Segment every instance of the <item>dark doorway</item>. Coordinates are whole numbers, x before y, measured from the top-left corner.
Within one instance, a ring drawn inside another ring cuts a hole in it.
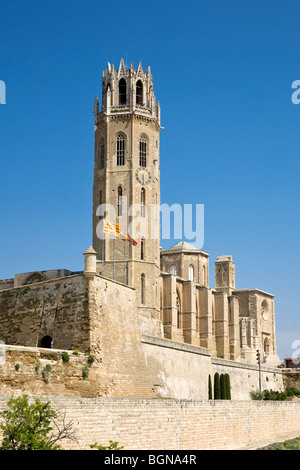
[[[39,342],[39,345],[37,346],[44,348],[51,348],[52,344],[51,345],[52,341],[52,337],[47,335],[48,336],[44,336]]]

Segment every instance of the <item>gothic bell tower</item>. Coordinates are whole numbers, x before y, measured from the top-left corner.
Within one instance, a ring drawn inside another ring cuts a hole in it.
[[[153,91],[153,79],[149,66],[145,73],[140,62],[136,70],[132,64],[127,68],[122,59],[118,70],[109,63],[102,75],[102,103],[101,107],[96,96],[94,107],[95,131],[95,153],[93,199],[93,246],[98,254],[97,268],[100,275],[136,288],[138,311],[149,317],[159,317],[159,303],[158,280],[160,272],[160,220],[159,216],[160,192],[159,158],[160,108]],[[136,244],[104,232],[104,220],[119,225],[122,234],[133,238]]]

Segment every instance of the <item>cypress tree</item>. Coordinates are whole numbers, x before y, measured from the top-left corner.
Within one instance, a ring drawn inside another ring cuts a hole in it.
[[[226,399],[231,400],[231,392],[230,377],[228,373],[226,374],[225,375],[226,394]]]
[[[220,377],[218,373],[215,373],[214,378],[214,399],[216,400],[220,399]]]
[[[212,385],[211,376],[209,373],[209,399],[212,399]]]
[[[221,374],[220,379],[220,398],[222,399],[226,399],[226,390],[225,379],[225,375],[223,374]]]

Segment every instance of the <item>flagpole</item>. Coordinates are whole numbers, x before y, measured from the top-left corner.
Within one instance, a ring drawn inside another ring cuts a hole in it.
[[[115,278],[115,237],[113,240],[113,281]]]
[[[126,243],[124,240],[124,284],[126,284],[126,268],[125,261],[126,255],[125,257],[126,250],[125,252],[126,248]]]
[[[105,243],[104,245],[105,233],[102,239],[102,277],[104,274],[103,275],[104,266],[104,253]]]

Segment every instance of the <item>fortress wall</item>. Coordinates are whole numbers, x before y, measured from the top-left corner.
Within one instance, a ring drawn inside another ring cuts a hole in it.
[[[211,374],[212,384],[216,371],[220,374],[230,374],[231,396],[233,400],[250,400],[250,391],[259,389],[259,377],[258,366],[220,359],[212,358],[208,350],[169,340],[143,335],[142,339],[143,347],[147,362],[148,371],[156,385],[156,389],[160,396],[181,399],[196,400],[208,398],[208,378]],[[261,370],[262,388],[277,391],[284,390],[282,370],[270,367],[262,366]]]
[[[87,279],[82,275],[76,275],[11,289],[0,291],[0,340],[6,344],[32,347],[36,347],[42,337],[48,335],[54,339],[54,348],[65,349],[76,349],[86,352],[89,348],[89,326],[87,296]]]
[[[118,441],[120,445],[124,446],[124,450],[182,450],[215,449],[215,450],[253,448],[286,439],[300,436],[300,403],[282,402],[262,402],[240,401],[231,402],[202,400],[198,401],[147,399],[75,398],[53,398],[45,397],[44,400],[50,400],[53,408],[66,412],[66,421],[72,421],[77,441],[64,441],[61,446],[65,449],[79,449],[88,450],[90,444],[97,442],[103,445],[107,445],[109,440]],[[0,397],[0,410],[4,409],[8,400],[6,397]]]
[[[230,377],[231,391],[231,398],[234,400],[247,400],[250,396],[250,391],[256,391],[259,387],[259,373],[258,366],[249,364],[223,360],[222,359],[212,358],[212,365],[214,373],[224,374],[228,373]],[[265,365],[261,365],[261,386],[262,390],[266,389],[276,391],[283,391],[285,387],[283,380],[284,380],[284,375],[281,369],[268,367]]]
[[[0,366],[0,393],[6,395],[24,393],[39,395],[68,396],[94,397],[129,398],[166,398],[196,400],[208,398],[208,378],[210,373],[212,380],[215,372],[230,374],[232,399],[248,400],[250,391],[258,388],[258,366],[212,358],[210,350],[144,334],[144,318],[137,312],[135,290],[119,283],[97,276],[89,280],[82,276],[71,277],[28,286],[24,294],[20,293],[20,288],[1,292],[0,298],[1,310],[0,319],[1,333],[5,343],[10,339],[17,347],[6,346],[6,363]],[[262,366],[262,387],[277,390],[283,389],[281,369],[266,369]],[[74,348],[84,353],[88,344],[90,352],[95,356],[95,361],[86,380],[82,380],[82,370],[86,365],[86,355],[76,363],[71,352]],[[48,358],[52,361],[53,369],[49,383],[45,383],[40,374],[36,374],[35,367]],[[55,349],[33,348],[42,332],[53,335]],[[61,362],[61,352],[57,351],[57,344],[68,351],[72,359],[67,365]],[[20,371],[15,370],[15,363],[21,364]],[[7,305],[7,318],[3,314]],[[151,315],[147,318],[151,323]],[[28,348],[19,345],[26,344]],[[14,304],[16,313],[14,318]]]

